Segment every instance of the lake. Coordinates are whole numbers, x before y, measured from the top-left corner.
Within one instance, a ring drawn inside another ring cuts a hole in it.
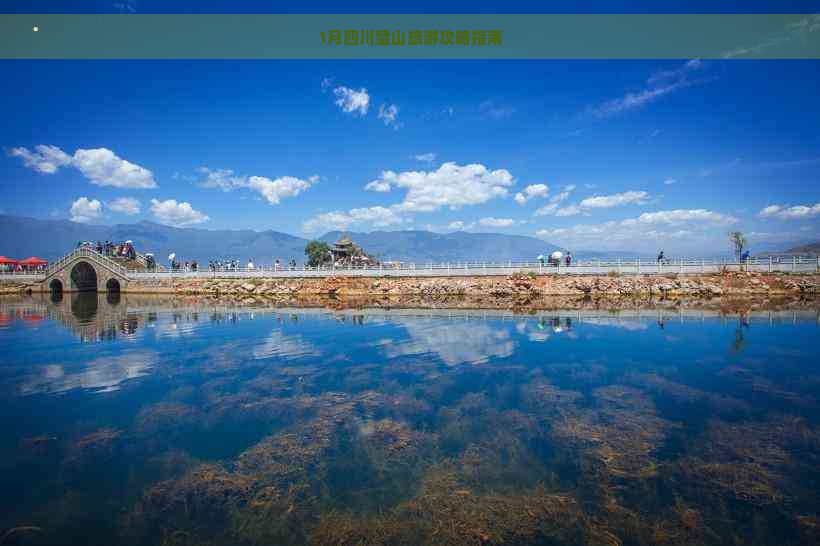
[[[213,301],[67,294],[60,302],[38,297],[0,299],[0,544],[322,544],[552,544],[638,545],[651,544],[820,544],[820,375],[818,306],[733,313],[688,308],[533,310],[524,314],[501,310],[366,308],[284,308]]]

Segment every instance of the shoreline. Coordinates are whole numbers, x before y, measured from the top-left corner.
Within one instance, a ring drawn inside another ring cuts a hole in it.
[[[556,296],[607,297],[615,296],[672,297],[696,297],[701,298],[761,296],[804,296],[820,294],[820,274],[726,272],[720,274],[602,275],[558,275],[523,273],[499,276],[407,277],[364,277],[352,276],[273,278],[232,278],[228,277],[198,278],[174,277],[130,281],[121,289],[124,294],[197,295],[251,299],[306,296],[365,297],[423,296],[428,298],[458,296],[498,299],[531,299]],[[42,283],[0,278],[0,295],[35,293],[45,293]]]

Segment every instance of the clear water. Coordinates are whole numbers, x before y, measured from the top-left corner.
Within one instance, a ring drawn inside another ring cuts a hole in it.
[[[699,310],[548,311],[523,316],[503,311],[404,309],[283,309],[151,298],[119,299],[80,295],[55,303],[40,298],[0,300],[0,544],[817,544],[820,533],[820,373],[818,312],[808,309],[726,315]]]

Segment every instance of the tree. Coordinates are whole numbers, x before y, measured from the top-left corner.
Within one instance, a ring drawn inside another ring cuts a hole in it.
[[[747,244],[747,241],[745,237],[742,232],[737,231],[729,232],[729,240],[733,248],[738,261],[741,259],[743,251]]]
[[[308,266],[315,267],[322,264],[328,260],[330,256],[330,246],[325,242],[317,240],[312,240],[305,247],[304,252],[307,258]]]

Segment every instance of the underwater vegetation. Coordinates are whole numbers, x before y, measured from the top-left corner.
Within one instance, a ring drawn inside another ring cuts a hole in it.
[[[744,344],[736,344],[734,323],[723,330],[718,349],[704,357],[677,350],[647,355],[638,338],[649,336],[644,322],[599,317],[588,326],[565,317],[457,323],[453,328],[425,319],[401,319],[404,337],[364,313],[334,318],[347,343],[342,351],[336,330],[300,330],[309,319],[283,313],[260,325],[248,336],[232,338],[206,329],[207,341],[184,328],[207,318],[182,311],[152,320],[159,336],[189,336],[177,354],[157,357],[149,374],[118,385],[118,390],[98,394],[99,406],[78,407],[70,425],[58,432],[41,425],[0,445],[15,457],[0,462],[5,477],[13,467],[22,475],[11,487],[30,486],[18,509],[9,501],[0,517],[0,544],[59,544],[64,537],[90,544],[185,546],[314,545],[318,546],[443,545],[737,546],[742,544],[795,546],[820,543],[820,414],[816,414],[818,378],[804,352],[755,353],[755,326],[743,329]],[[605,351],[576,351],[567,339],[608,340],[606,332],[620,326],[628,341],[617,356]],[[241,316],[234,322],[215,312],[210,319],[240,327]],[[82,397],[70,392],[61,394],[68,408]],[[115,419],[95,410],[100,407],[119,410]],[[564,351],[554,352],[548,343],[560,343]],[[663,336],[675,329],[665,323]]]

